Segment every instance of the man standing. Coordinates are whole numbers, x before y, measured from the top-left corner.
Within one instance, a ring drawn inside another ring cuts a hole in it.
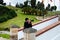
[[[24,27],[24,29],[29,28],[33,27],[32,26],[31,20],[28,19],[30,18],[25,18]]]

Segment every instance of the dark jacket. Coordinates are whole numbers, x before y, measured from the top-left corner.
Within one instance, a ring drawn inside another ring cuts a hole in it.
[[[32,23],[24,22],[24,29],[32,27]]]

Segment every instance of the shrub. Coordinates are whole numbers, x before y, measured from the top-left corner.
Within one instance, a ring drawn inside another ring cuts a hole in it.
[[[0,6],[0,23],[7,21],[9,19],[11,19],[17,16],[16,12],[15,11],[4,6]]]
[[[10,31],[10,28],[4,28],[5,31]]]
[[[7,21],[7,19],[5,18],[0,18],[0,23],[5,22],[3,21]]]
[[[24,13],[25,14],[31,14],[31,7],[24,7],[22,10]]]
[[[37,10],[37,15],[40,16],[41,16],[41,11],[39,10]]]
[[[24,7],[22,11],[24,12],[24,14],[36,15],[43,16],[47,14],[47,10],[43,9],[45,10],[41,10],[29,7]]]

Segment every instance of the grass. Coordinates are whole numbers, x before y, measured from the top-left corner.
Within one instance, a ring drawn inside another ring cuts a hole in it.
[[[60,11],[56,11],[54,12],[48,11],[47,17],[48,16],[53,16],[57,14],[60,14]]]
[[[23,14],[23,13],[20,8],[11,7],[7,7],[13,9],[14,9],[17,14],[17,17],[14,18],[2,23],[0,23],[0,28],[4,28],[11,27],[12,23],[14,25],[20,26],[18,27],[22,27],[24,24],[24,19],[27,17],[32,20],[34,20],[33,24],[34,23],[38,22],[38,21],[35,17],[37,16],[31,15],[27,15]],[[60,14],[60,11],[55,11],[57,12],[48,12],[47,16],[52,16],[56,14],[56,13]]]
[[[6,34],[0,34],[0,38],[1,37],[8,39],[10,38],[10,35]]]
[[[24,19],[27,17],[32,20],[33,18],[34,22],[32,23],[38,22],[38,21],[35,17],[37,16],[32,15],[28,15],[22,14],[24,13],[20,10],[22,9],[19,9],[15,12],[17,13],[17,17],[14,18],[2,23],[0,23],[0,28],[4,28],[11,27],[12,24],[16,25],[20,27],[22,27],[24,23]]]

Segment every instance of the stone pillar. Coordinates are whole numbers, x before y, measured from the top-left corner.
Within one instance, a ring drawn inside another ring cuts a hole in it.
[[[24,29],[23,33],[24,31],[24,40],[37,40],[35,39],[37,30],[32,28],[26,28],[28,29]]]
[[[60,15],[58,15],[59,18],[58,19],[60,22]]]
[[[17,39],[18,35],[17,37],[18,33],[18,29],[16,28],[10,28],[10,40],[17,40]]]

